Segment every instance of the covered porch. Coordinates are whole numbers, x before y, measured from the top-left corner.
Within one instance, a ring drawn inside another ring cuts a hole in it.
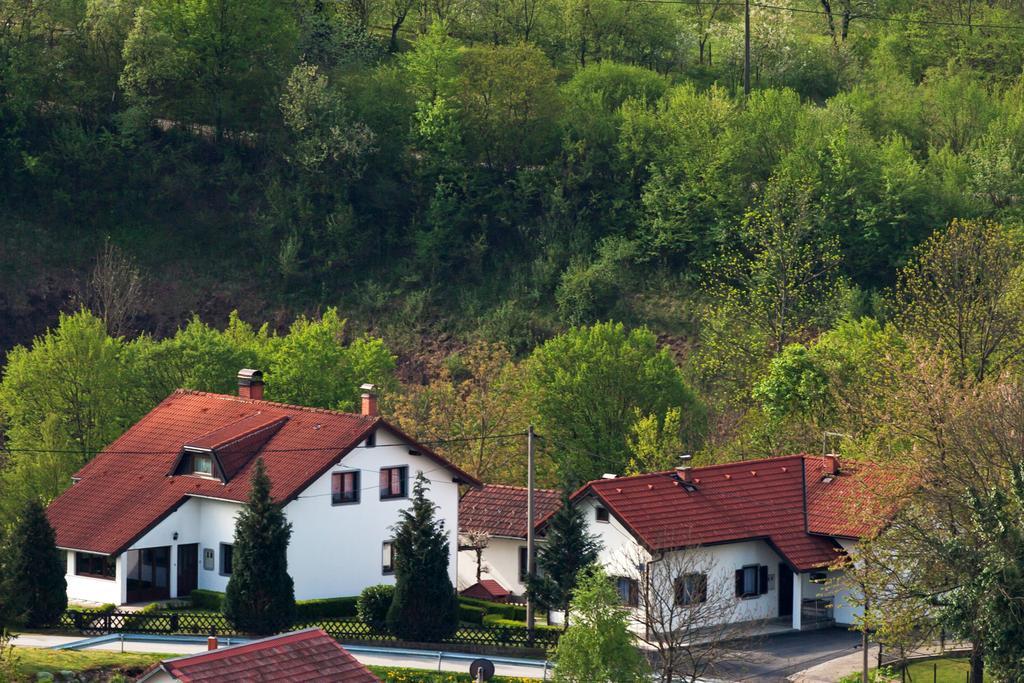
[[[790,617],[793,630],[811,630],[839,625],[852,625],[859,610],[851,601],[851,592],[841,584],[842,571],[828,570],[820,570],[807,572],[794,572],[788,567],[784,570],[780,565],[780,600],[779,613],[780,617]]]
[[[194,543],[131,549],[115,556],[72,550],[67,551],[67,578],[69,600],[87,603],[123,605],[137,603],[146,603],[188,597],[193,589],[198,588],[199,570],[199,545]]]

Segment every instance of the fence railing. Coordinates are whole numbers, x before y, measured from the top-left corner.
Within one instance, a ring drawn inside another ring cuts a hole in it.
[[[86,635],[96,635],[112,633],[183,634],[232,636],[246,635],[233,627],[223,615],[210,612],[149,612],[69,610],[62,615],[59,624],[60,628],[77,631]],[[473,626],[460,626],[444,643],[480,646],[529,647],[552,649],[557,645],[560,632],[549,629],[536,629],[532,638],[526,628],[495,626]],[[343,618],[321,618],[309,620],[298,620],[292,625],[293,629],[319,627],[340,641],[398,641],[394,636],[377,630],[362,621]]]

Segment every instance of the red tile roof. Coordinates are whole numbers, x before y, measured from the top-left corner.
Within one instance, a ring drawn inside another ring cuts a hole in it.
[[[807,487],[816,524],[824,531],[848,530],[860,532],[864,529],[842,526],[837,499],[854,490],[845,481],[853,476],[841,473],[829,484],[820,485],[825,463],[821,457],[794,455],[688,469],[687,478],[694,485],[692,490],[679,481],[673,471],[591,481],[573,495],[573,501],[588,495],[595,495],[625,527],[649,550],[655,551],[756,539],[768,541],[798,572],[833,564],[842,549],[830,534],[808,533],[808,515],[805,511],[805,463],[807,480],[817,477],[819,485]]]
[[[895,511],[908,480],[904,472],[867,462],[844,462],[839,476],[829,477],[823,459],[819,457],[809,457],[805,460],[807,468],[807,516],[809,532],[840,538],[856,539],[869,536],[883,527]]]
[[[329,635],[319,628],[313,628],[189,656],[162,661],[158,666],[182,683],[197,683],[231,681],[235,683],[295,683],[317,681],[330,681],[338,683],[379,683],[380,679],[360,663]]]
[[[501,602],[507,600],[511,593],[508,589],[504,588],[500,583],[492,579],[484,579],[479,582],[474,584],[460,593],[464,596],[471,598]]]
[[[380,418],[195,391],[177,390],[75,474],[77,482],[51,503],[47,513],[56,533],[58,547],[117,555],[184,502],[190,495],[238,501],[247,500],[254,455],[262,456],[272,484],[271,496],[282,502],[290,501],[379,426],[394,429]],[[170,476],[185,444],[218,444],[226,448],[225,470],[234,470],[227,482],[193,476]],[[476,480],[430,450],[411,442],[421,453],[450,468],[460,479],[478,486]],[[269,434],[254,453],[250,448]]]
[[[462,497],[459,507],[459,524],[461,532],[484,531],[494,536],[517,538],[525,538],[527,525],[527,491],[525,487],[520,487],[492,484],[485,484],[482,488],[470,491]],[[560,505],[560,496],[557,491],[545,489],[535,489],[535,519],[541,519],[557,510]]]

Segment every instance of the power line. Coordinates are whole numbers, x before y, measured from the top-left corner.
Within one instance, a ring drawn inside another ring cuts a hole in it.
[[[178,455],[182,449],[172,450],[116,450],[102,449],[98,450],[84,449],[10,448],[6,446],[0,446],[0,450],[11,454],[18,453],[41,453],[60,454],[97,455],[101,453],[123,455]],[[487,441],[526,437],[526,431],[513,433],[479,436],[455,437],[426,441],[417,441],[418,445],[428,446],[477,441]],[[336,451],[348,450],[382,448],[392,445],[397,446],[403,446],[403,444],[379,444],[374,446],[360,445],[348,449],[338,446],[310,447],[279,449],[260,449],[258,454],[271,453]]]
[[[909,17],[898,17],[866,13],[853,13],[850,18],[901,24],[968,28],[973,29],[986,29],[1024,31],[1024,24],[1009,24],[967,23],[947,20],[933,19],[917,19]],[[842,16],[840,12],[827,12],[815,9],[776,5],[754,2],[750,2],[749,7],[771,11],[785,12],[823,16]],[[627,4],[658,4],[696,6],[709,4],[706,0],[702,2],[698,0],[618,0]],[[746,3],[742,2],[729,1],[716,3],[722,7],[744,8]]]

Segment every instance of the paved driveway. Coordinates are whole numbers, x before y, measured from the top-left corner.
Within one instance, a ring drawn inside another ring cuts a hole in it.
[[[786,633],[762,636],[744,645],[737,645],[726,659],[717,664],[715,671],[706,673],[708,677],[726,681],[749,683],[779,683],[787,680],[787,676],[832,659],[859,652],[860,634],[843,629],[832,628],[812,631]]]

